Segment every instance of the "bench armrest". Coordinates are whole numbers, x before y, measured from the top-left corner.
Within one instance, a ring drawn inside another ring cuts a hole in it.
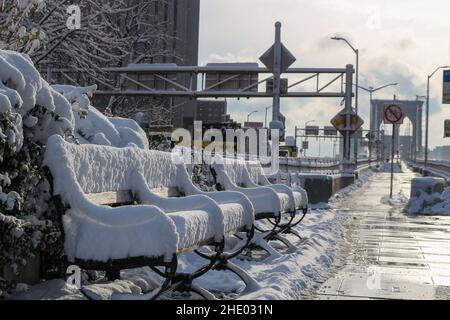
[[[105,262],[110,260],[144,256],[149,257],[164,257],[165,261],[170,262],[178,249],[178,235],[174,222],[157,207],[144,205],[136,206],[126,206],[114,208],[98,205],[87,199],[82,193],[74,192],[68,200],[70,206],[63,218],[65,238],[65,252],[71,262],[77,259],[99,261]]]
[[[292,189],[292,190],[301,194],[302,198],[301,204],[302,208],[307,208],[309,205],[309,201],[308,194],[306,190],[298,186],[294,186],[290,188]]]
[[[208,213],[214,226],[214,230],[222,231],[217,235],[216,240],[220,241],[224,234],[224,216],[219,206],[215,201],[204,195],[195,195],[186,197],[176,198],[162,197],[152,192],[142,174],[137,173],[134,180],[133,192],[143,204],[153,205],[156,206],[166,213],[185,212],[187,215],[189,211],[203,211]]]
[[[186,169],[184,165],[179,166],[178,186],[179,190],[183,192],[187,196],[203,195],[215,201],[218,205],[229,204],[237,204],[241,205],[244,210],[245,214],[247,218],[246,221],[250,221],[248,227],[251,227],[254,221],[254,216],[255,212],[252,204],[248,198],[244,194],[237,192],[226,191],[222,192],[204,192],[194,185],[188,174]]]
[[[272,213],[279,214],[281,211],[281,205],[280,200],[276,192],[271,189],[266,187],[244,188],[238,186],[233,183],[224,170],[219,167],[214,168],[216,175],[217,182],[219,183],[224,190],[229,191],[239,192],[245,195],[251,202],[254,208],[256,214],[274,212]]]
[[[289,207],[291,210],[295,210],[296,208],[296,206],[293,191],[292,189],[285,185],[279,184],[273,184],[265,186],[273,190],[278,193],[282,194],[286,194],[289,198]]]

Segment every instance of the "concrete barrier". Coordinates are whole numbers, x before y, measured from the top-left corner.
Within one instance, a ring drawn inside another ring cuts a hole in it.
[[[300,176],[303,188],[307,191],[310,203],[312,204],[325,203],[329,201],[337,192],[344,188],[353,184],[356,179],[356,175],[328,175],[312,174],[310,175],[306,175]]]

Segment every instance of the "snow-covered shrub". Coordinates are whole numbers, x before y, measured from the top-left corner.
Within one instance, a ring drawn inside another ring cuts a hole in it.
[[[216,191],[214,186],[213,185],[212,177],[211,176],[208,166],[203,164],[202,165],[198,164],[197,164],[193,166],[192,173],[192,182],[201,190],[207,192],[212,191]]]
[[[38,22],[34,17],[43,14],[47,0],[4,0],[0,5],[0,12],[2,20],[0,24],[0,49],[8,49],[29,54],[35,53],[42,48],[46,38],[46,33]]]
[[[48,137],[54,134],[58,134],[66,138],[73,135],[74,120],[70,105],[67,100],[48,85],[40,76],[28,56],[10,51],[0,50],[0,278],[6,265],[14,272],[23,265],[41,249],[52,255],[57,249],[60,234],[56,216],[49,206],[50,194],[50,185],[46,178],[42,165],[44,147]],[[0,279],[1,284],[5,287],[6,279]]]
[[[54,85],[53,89],[62,94],[71,103],[75,126],[74,134],[76,139],[82,144],[92,144],[112,146],[121,148],[133,144],[142,149],[149,149],[149,143],[145,132],[134,120],[115,117],[107,117],[91,105],[90,99],[98,86],[78,87],[66,85]]]
[[[0,49],[0,291],[5,288],[6,280],[1,278],[5,265],[15,272],[40,250],[46,254],[42,259],[46,265],[43,269],[54,269],[62,251],[60,240],[59,218],[55,213],[52,207],[50,192],[50,184],[45,174],[42,163],[46,144],[49,137],[56,134],[70,140],[84,144],[95,144],[125,147],[131,145],[147,150],[149,146],[146,134],[134,120],[106,117],[91,105],[90,98],[95,90],[95,86],[81,88],[70,86],[50,86],[40,75],[27,55]]]

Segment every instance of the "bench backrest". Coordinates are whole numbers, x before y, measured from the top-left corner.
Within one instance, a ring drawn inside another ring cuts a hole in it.
[[[238,159],[224,158],[219,162],[224,162],[217,165],[219,166],[223,166],[223,168],[232,182],[239,186],[245,185],[249,178],[256,183],[259,178],[261,165],[256,161],[247,161],[242,159]]]
[[[54,136],[50,139],[47,148],[47,152],[60,153],[59,161],[65,161],[75,176],[77,182],[88,199],[98,204],[111,205],[132,202],[131,192],[136,172],[142,173],[152,191],[160,195],[169,196],[178,196],[177,186],[178,168],[174,162],[170,153],[165,152],[144,150],[137,148],[116,148],[107,146],[91,145],[78,145],[66,142],[62,138]]]

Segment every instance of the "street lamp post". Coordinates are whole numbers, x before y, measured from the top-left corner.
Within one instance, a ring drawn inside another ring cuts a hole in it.
[[[308,125],[308,124],[316,122],[314,121],[316,120],[311,120],[306,122],[305,123],[305,128],[304,126],[305,130],[305,138],[306,136],[306,129]],[[304,153],[305,159],[306,157],[307,153],[306,155],[307,150],[305,148]]]
[[[332,37],[331,40],[343,41],[352,49],[356,56],[356,82],[355,103],[355,110],[357,116],[359,113],[359,49],[357,49],[346,39],[342,37]],[[354,136],[355,152],[355,163],[357,169],[358,163],[358,144],[357,146],[358,140],[356,135]]]
[[[269,106],[265,108],[265,127],[267,130],[267,124],[268,110],[271,110],[269,109],[273,108],[273,106]]]
[[[258,113],[258,110],[254,110],[256,111],[253,111],[247,115],[247,121],[249,124],[250,120],[250,117],[254,114]]]
[[[417,155],[418,151],[421,151],[423,146],[420,142],[421,138],[419,138],[420,128],[419,129],[419,125],[420,124],[416,123],[416,134],[415,148],[414,157],[414,162],[417,163]],[[423,113],[423,104],[421,107],[417,106],[416,113],[416,122],[417,122],[417,119],[419,119],[419,112],[422,113]],[[427,98],[427,96],[416,95],[416,100],[419,101],[422,99],[426,100]],[[423,124],[423,121],[421,121],[420,126],[424,125]]]
[[[425,153],[424,165],[426,169],[428,163],[428,157],[429,137],[429,118],[430,98],[430,81],[431,79],[437,72],[438,71],[442,69],[450,68],[450,66],[440,66],[430,75],[428,75],[427,80],[427,90],[426,111],[426,124]]]
[[[374,119],[372,119],[373,113],[373,93],[392,86],[396,86],[399,84],[397,83],[389,83],[391,84],[386,84],[386,85],[375,88],[371,86],[367,88],[366,88],[362,86],[357,86],[361,89],[365,91],[370,93],[370,120],[371,122],[370,127],[370,131],[371,135],[373,134],[374,128],[377,123],[374,123]],[[372,136],[371,136],[369,140],[369,166],[371,166],[372,156]],[[379,139],[379,128],[376,128],[377,135],[377,139]],[[376,119],[376,122],[378,122],[378,119]]]

